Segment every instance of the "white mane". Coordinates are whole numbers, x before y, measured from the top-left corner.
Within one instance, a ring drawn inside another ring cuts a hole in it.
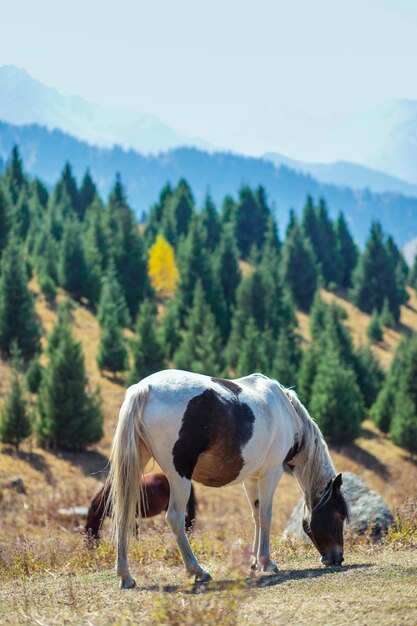
[[[300,479],[301,485],[304,492],[305,499],[308,509],[312,512],[314,502],[314,508],[322,504],[323,499],[326,495],[326,488],[330,480],[335,477],[336,472],[329,453],[327,445],[323,438],[321,431],[297,396],[296,392],[291,389],[282,388],[302,424],[302,450],[305,460]]]

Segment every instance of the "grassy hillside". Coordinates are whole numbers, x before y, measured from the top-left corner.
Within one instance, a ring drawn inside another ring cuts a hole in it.
[[[76,624],[118,624],[137,623],[190,624],[199,621],[209,624],[260,623],[348,623],[411,623],[417,619],[417,606],[412,593],[415,552],[409,550],[415,543],[415,535],[406,532],[399,539],[394,537],[383,547],[372,546],[366,539],[358,543],[351,540],[345,556],[348,567],[339,572],[318,568],[318,556],[314,549],[280,542],[279,537],[300,494],[294,480],[285,474],[274,502],[273,551],[282,569],[279,575],[247,580],[252,524],[248,506],[240,485],[217,490],[196,485],[199,504],[195,548],[202,561],[209,566],[216,580],[233,582],[213,583],[203,595],[187,583],[177,551],[163,518],[146,521],[142,540],[132,546],[133,570],[140,587],[133,592],[119,593],[113,570],[113,549],[106,540],[100,549],[89,553],[74,528],[82,521],[76,518],[61,519],[57,508],[87,504],[104,480],[108,451],[124,390],[123,381],[100,375],[95,359],[99,338],[99,325],[90,310],[80,304],[74,311],[74,333],[82,342],[91,386],[100,385],[105,417],[105,436],[98,446],[83,454],[53,453],[25,443],[17,456],[7,445],[0,449],[0,580],[0,623]],[[417,465],[367,420],[363,425],[361,437],[353,444],[331,451],[338,469],[356,472],[394,508],[416,496]],[[417,297],[410,290],[410,301],[402,311],[402,327],[385,332],[384,342],[374,348],[384,366],[388,366],[401,333],[417,330]],[[348,323],[357,342],[365,342],[369,316],[360,312],[340,296],[323,291],[325,301],[337,300],[348,312]],[[48,307],[33,280],[30,287],[36,295],[36,305],[46,335],[55,321],[55,312]],[[22,475],[28,493],[20,495],[8,487],[10,478]],[[7,390],[8,366],[0,362],[0,396]],[[308,342],[308,317],[298,313],[300,332]],[[164,593],[160,585],[168,585]],[[66,296],[61,292],[57,300]]]

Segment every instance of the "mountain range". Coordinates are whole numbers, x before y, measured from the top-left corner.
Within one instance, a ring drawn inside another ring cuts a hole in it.
[[[417,102],[400,100],[389,102],[372,109],[323,117],[277,108],[276,124],[270,130],[278,146],[287,146],[290,153],[301,153],[313,159],[294,159],[277,152],[270,152],[259,158],[218,150],[206,140],[184,135],[153,116],[143,113],[115,110],[91,103],[77,96],[64,96],[30,76],[26,71],[12,66],[2,66],[0,73],[0,170],[14,143],[19,145],[28,172],[51,185],[55,183],[65,162],[71,163],[79,179],[88,167],[95,178],[100,193],[105,197],[111,188],[116,172],[120,172],[127,189],[130,201],[139,217],[155,201],[161,188],[169,180],[174,184],[184,176],[192,186],[197,203],[201,205],[207,192],[220,204],[226,194],[236,193],[242,184],[263,185],[276,212],[281,229],[285,228],[290,207],[300,211],[307,194],[326,198],[333,218],[341,208],[345,213],[357,242],[363,245],[372,219],[378,219],[402,246],[417,235]],[[346,155],[354,161],[342,160]],[[334,162],[325,162],[333,156]]]
[[[26,169],[30,175],[39,177],[51,186],[56,182],[66,161],[71,163],[79,181],[88,167],[102,196],[106,197],[114,181],[116,172],[120,172],[128,193],[129,200],[139,218],[157,198],[162,187],[168,181],[175,185],[181,177],[185,177],[191,186],[197,203],[200,207],[208,191],[219,206],[226,194],[236,194],[242,183],[254,186],[263,185],[276,215],[281,231],[286,227],[289,207],[300,212],[308,193],[315,198],[324,197],[328,204],[331,216],[336,217],[339,210],[343,210],[356,240],[361,246],[366,239],[371,221],[378,218],[387,232],[391,233],[401,246],[417,235],[417,199],[392,192],[376,193],[366,190],[357,191],[349,188],[321,183],[309,175],[292,170],[284,166],[277,167],[267,160],[222,152],[210,153],[194,148],[178,148],[156,155],[145,155],[119,147],[107,148],[96,147],[57,130],[52,131],[38,125],[16,126],[0,121],[0,158],[7,160],[14,144],[19,145]]]
[[[104,147],[111,147],[116,144],[126,148],[132,148],[143,153],[151,153],[169,149],[181,145],[188,145],[208,149],[212,148],[209,143],[201,139],[189,137],[175,130],[152,115],[112,109],[90,102],[78,96],[64,96],[54,89],[43,84],[31,76],[24,70],[11,65],[0,67],[0,119],[15,125],[38,124],[51,130],[59,129],[87,142]]]

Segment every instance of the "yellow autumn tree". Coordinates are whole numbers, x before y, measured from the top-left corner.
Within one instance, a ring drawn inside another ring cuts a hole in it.
[[[148,268],[148,272],[151,283],[158,297],[165,298],[172,297],[179,279],[179,272],[177,268],[174,251],[172,247],[162,235],[158,234],[155,242],[149,251]]]

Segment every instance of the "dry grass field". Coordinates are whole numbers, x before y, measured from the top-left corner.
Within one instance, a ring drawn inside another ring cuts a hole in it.
[[[18,455],[8,446],[0,447],[0,624],[168,624],[172,625],[191,624],[417,624],[417,523],[415,507],[417,492],[417,465],[369,422],[364,423],[361,436],[354,444],[331,451],[338,469],[357,472],[368,486],[378,491],[393,509],[400,508],[398,529],[387,536],[382,544],[375,545],[367,538],[349,538],[345,553],[346,565],[340,569],[322,569],[315,549],[280,538],[287,519],[300,494],[293,479],[285,474],[275,497],[272,552],[281,569],[279,574],[248,578],[252,527],[249,509],[240,486],[218,490],[197,486],[198,518],[193,541],[199,559],[211,572],[215,581],[206,586],[193,586],[186,577],[175,545],[163,517],[145,521],[140,541],[133,540],[131,547],[132,570],[138,584],[135,590],[120,592],[113,570],[114,550],[106,537],[99,548],[88,551],[75,527],[82,521],[75,517],[63,519],[57,513],[58,508],[87,504],[104,480],[108,451],[124,388],[122,381],[101,375],[94,361],[100,333],[95,317],[87,308],[80,306],[74,310],[74,332],[83,344],[91,386],[100,385],[105,417],[105,437],[101,443],[83,454],[59,454],[37,448],[34,442],[25,443]],[[401,333],[417,329],[417,298],[412,292],[407,308],[403,306],[401,327],[385,333],[384,342],[375,348],[384,366],[388,366]],[[369,316],[359,312],[341,297],[324,291],[323,296],[327,301],[335,299],[347,309],[347,322],[358,342],[364,342]],[[31,284],[37,295],[37,308],[46,334],[51,329],[56,315],[38,294],[36,283]],[[9,487],[10,478],[22,476],[26,486],[26,494],[20,494]],[[0,397],[7,390],[8,368],[0,362]],[[308,318],[299,314],[300,333],[308,342]]]

